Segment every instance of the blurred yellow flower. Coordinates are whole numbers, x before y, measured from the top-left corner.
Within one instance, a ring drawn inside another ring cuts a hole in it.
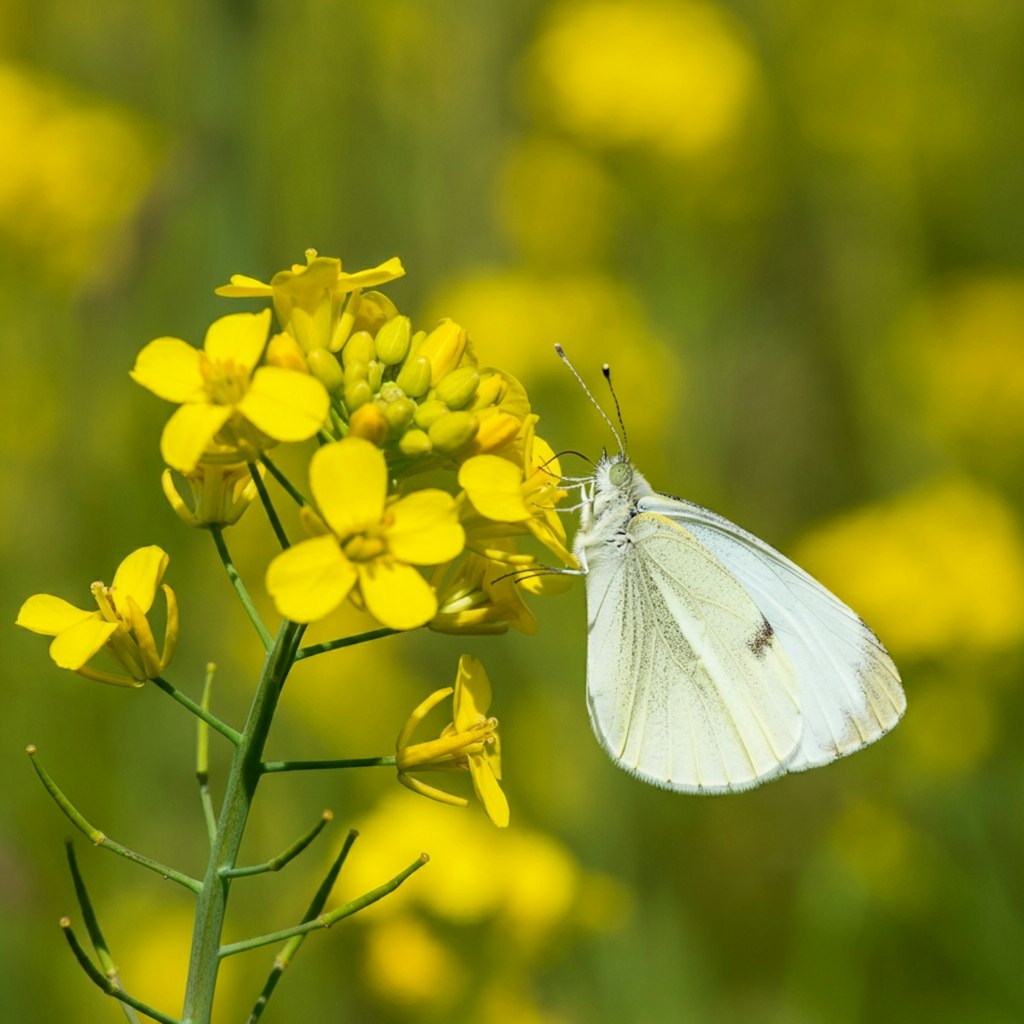
[[[896,656],[926,657],[952,650],[1000,650],[1024,640],[1024,543],[1011,509],[1000,495],[965,478],[938,481],[879,504],[858,509],[824,524],[807,535],[794,553],[797,561],[836,589],[842,598],[860,611]]]
[[[409,772],[469,770],[478,799],[493,823],[499,827],[508,826],[509,806],[500,785],[501,774],[497,719],[486,716],[491,700],[490,683],[481,661],[464,654],[460,659],[455,686],[436,690],[414,710],[402,728],[396,741],[396,761],[399,781],[415,792],[444,803],[465,807],[468,801],[431,786],[412,776]],[[412,734],[425,716],[448,696],[453,697],[453,722],[443,729],[438,739],[410,745]]]
[[[381,997],[392,1003],[414,1007],[422,1004],[444,1007],[450,1006],[464,986],[464,974],[454,954],[414,916],[402,914],[371,926],[366,945],[367,981],[372,989]]]
[[[558,4],[532,55],[533,91],[561,124],[593,143],[615,145],[645,145],[669,157],[694,157],[710,152],[739,132],[755,87],[757,64],[738,24],[716,5],[699,0],[576,0]]]
[[[138,686],[147,679],[159,677],[172,659],[178,638],[178,616],[175,596],[169,585],[162,586],[167,603],[167,618],[163,651],[158,654],[154,638],[146,617],[151,607],[168,563],[168,555],[156,545],[137,549],[125,558],[116,571],[112,586],[95,581],[90,588],[98,610],[82,610],[57,597],[43,594],[31,596],[21,607],[15,623],[36,633],[54,637],[49,653],[56,664],[93,680],[124,686]],[[86,667],[87,663],[104,647],[122,665],[128,677]]]
[[[296,622],[312,622],[332,612],[358,588],[358,594],[368,611],[384,624],[395,629],[414,629],[431,620],[438,606],[433,589],[412,565],[433,565],[451,561],[461,552],[466,538],[457,518],[455,499],[442,490],[430,489],[415,491],[395,500],[388,500],[388,468],[383,453],[367,440],[351,437],[319,448],[310,461],[310,485],[324,521],[306,515],[307,525],[320,534],[294,545],[277,556],[268,567],[265,584],[279,612]]]
[[[267,341],[271,313],[267,310],[257,314],[234,314],[217,319],[208,329],[202,351],[194,348],[181,339],[166,337],[153,340],[140,351],[130,377],[160,397],[181,405],[165,426],[161,439],[161,453],[167,464],[183,473],[190,473],[214,443],[232,450],[225,461],[251,460],[275,441],[301,441],[312,437],[323,424],[328,411],[328,395],[321,382],[305,373],[273,366],[257,366]]]

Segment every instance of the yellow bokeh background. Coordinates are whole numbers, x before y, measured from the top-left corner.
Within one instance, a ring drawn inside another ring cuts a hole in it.
[[[312,246],[357,268],[399,255],[410,273],[386,291],[422,325],[450,315],[468,327],[480,359],[523,380],[551,446],[595,457],[614,441],[552,350],[560,342],[603,401],[600,364],[610,362],[633,456],[655,487],[711,506],[791,554],[859,611],[889,647],[904,676],[909,712],[892,736],[846,761],[736,797],[701,799],[651,790],[616,770],[591,738],[584,702],[585,624],[582,589],[532,602],[541,632],[488,639],[413,634],[303,662],[289,681],[267,756],[323,758],[388,754],[405,715],[431,691],[452,682],[459,653],[480,656],[491,675],[513,824],[499,833],[479,810],[436,806],[399,787],[388,768],[270,777],[262,783],[242,856],[249,863],[275,854],[331,807],[335,821],[313,847],[279,874],[236,882],[226,939],[285,927],[298,919],[348,828],[360,831],[333,898],[341,902],[387,879],[425,850],[432,860],[394,896],[306,943],[281,981],[264,1021],[519,1024],[687,1020],[774,1024],[1021,1020],[1024,693],[1024,205],[1021,198],[1024,7],[964,0],[808,3],[800,0],[540,0],[520,5],[419,0],[93,4],[5,2],[0,9],[0,592],[5,622],[37,590],[79,601],[136,546],[162,544],[182,610],[183,637],[172,678],[197,694],[207,660],[217,661],[217,712],[239,722],[259,667],[259,650],[205,535],[184,530],[160,494],[157,440],[168,409],[127,379],[136,351],[157,335],[200,341],[208,322],[233,308],[212,294],[234,272],[265,278]],[[68,830],[21,753],[29,741],[88,818],[121,842],[196,874],[206,857],[189,716],[156,691],[104,688],[53,668],[39,639],[8,626],[0,643],[6,700],[0,723],[0,981],[5,1019],[101,1023],[121,1014],[79,971],[56,926],[76,906],[61,844]],[[172,1014],[179,1012],[192,909],[187,895],[76,837],[79,858],[127,988]],[[217,1020],[244,1021],[274,956],[268,948],[226,962]],[[274,537],[251,512],[229,538],[266,614],[260,580]],[[361,627],[355,615],[339,615],[309,633],[315,641]],[[226,751],[214,743],[214,793],[224,782]]]

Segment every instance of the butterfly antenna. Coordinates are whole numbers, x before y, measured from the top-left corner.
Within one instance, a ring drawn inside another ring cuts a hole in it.
[[[612,381],[610,364],[606,363],[602,365],[602,373],[606,381],[614,403],[617,418],[622,434],[621,450],[625,454],[628,444],[628,436],[622,414],[619,400]]]
[[[561,345],[556,343],[554,347],[557,354],[562,360],[576,379],[586,396],[606,423],[619,446],[621,452],[625,452],[625,446],[623,442],[623,438],[605,411],[592,394],[579,373],[569,359]],[[618,402],[616,398],[616,407],[618,410]],[[621,414],[619,418],[621,425]]]

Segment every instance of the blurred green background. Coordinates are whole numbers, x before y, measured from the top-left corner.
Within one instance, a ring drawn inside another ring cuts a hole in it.
[[[227,937],[291,924],[347,827],[362,831],[338,890],[343,899],[377,883],[427,849],[434,859],[397,897],[305,944],[264,1020],[566,1024],[585,1021],[1014,1022],[1024,1019],[1022,644],[1024,640],[1024,203],[1022,199],[1024,6],[993,0],[808,0],[519,2],[186,0],[173,4],[4,0],[0,17],[0,297],[0,548],[3,621],[38,590],[80,601],[134,547],[156,542],[168,549],[185,630],[172,678],[197,694],[205,661],[219,662],[218,710],[241,719],[258,654],[206,536],[183,529],[160,494],[157,438],[169,409],[127,379],[136,351],[158,334],[199,341],[211,318],[239,308],[212,294],[234,272],[266,278],[313,246],[357,269],[398,254],[410,273],[386,292],[423,326],[446,314],[467,325],[482,357],[524,380],[550,443],[596,455],[611,439],[551,350],[560,341],[593,384],[605,359],[614,364],[634,458],[655,486],[714,507],[794,555],[866,616],[902,666],[910,709],[895,734],[849,760],[736,797],[699,799],[648,789],[614,768],[591,738],[584,702],[584,592],[533,602],[542,633],[478,641],[418,634],[307,662],[290,683],[269,749],[272,757],[386,754],[409,708],[452,677],[459,652],[476,652],[491,669],[514,823],[499,834],[480,812],[435,806],[398,787],[389,770],[265,780],[244,852],[249,862],[270,856],[332,806],[335,833],[280,874],[238,884]],[[157,692],[104,688],[52,667],[41,639],[8,627],[1,638],[6,703],[0,721],[0,981],[5,1019],[102,1023],[122,1016],[79,972],[56,925],[74,906],[61,843],[68,830],[21,753],[30,740],[87,816],[117,839],[195,874],[206,853],[192,774],[192,719]],[[186,895],[81,841],[78,852],[127,987],[172,1013],[179,1010],[192,907]],[[227,962],[219,1019],[243,1020],[273,956],[270,949]],[[273,537],[251,514],[233,536],[255,590]]]

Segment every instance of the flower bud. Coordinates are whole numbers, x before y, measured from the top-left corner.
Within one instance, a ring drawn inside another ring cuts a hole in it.
[[[433,447],[444,454],[452,454],[469,442],[476,434],[478,427],[478,418],[469,412],[451,412],[436,420],[429,428],[428,435]]]
[[[490,406],[499,404],[507,392],[507,385],[501,375],[496,373],[488,373],[482,377],[471,408],[477,410]]]
[[[396,316],[389,320],[381,327],[376,336],[375,343],[377,358],[386,366],[400,364],[409,351],[411,340],[411,320],[405,316]]]
[[[428,454],[432,451],[432,444],[427,434],[423,430],[413,429],[406,432],[399,441],[398,446],[402,453],[409,456],[416,456]]]
[[[367,364],[376,356],[373,337],[367,331],[359,331],[350,336],[342,352],[342,362],[347,372],[351,363],[357,362]]]
[[[352,413],[349,420],[349,436],[363,438],[378,446],[382,445],[387,437],[389,429],[389,423],[385,415],[375,402],[366,402]]]
[[[340,391],[344,383],[344,379],[341,366],[334,354],[324,347],[317,347],[310,351],[307,357],[310,373],[322,381],[329,392],[336,393]]]
[[[427,392],[431,385],[431,363],[426,357],[417,355],[411,359],[407,359],[396,379],[396,383],[407,396],[414,398],[419,398]]]
[[[305,355],[299,343],[289,333],[278,333],[271,338],[266,349],[265,359],[268,364],[281,368],[299,371],[305,373],[309,372]]]
[[[479,426],[473,445],[473,452],[478,454],[498,452],[516,439],[522,427],[520,419],[492,407],[480,415]]]
[[[378,392],[381,386],[383,380],[384,364],[378,360],[374,359],[369,363],[367,379],[370,386],[374,393]]]
[[[415,404],[411,399],[403,397],[392,402],[383,405],[383,414],[391,430],[392,436],[401,436],[412,420],[416,408]]]
[[[468,366],[463,366],[451,372],[438,382],[435,389],[435,396],[452,409],[460,409],[467,405],[476,393],[480,380],[480,375],[474,367]]]
[[[366,380],[358,380],[350,381],[346,380],[344,391],[344,399],[350,414],[371,400],[373,396],[372,390]]]
[[[361,331],[368,331],[371,335],[376,334],[385,323],[397,315],[398,311],[393,302],[385,295],[378,291],[368,291],[361,294],[358,312],[355,323],[355,329]]]
[[[444,319],[426,336],[416,355],[429,359],[432,370],[430,384],[434,386],[449,373],[456,369],[466,349],[467,333],[465,329],[450,319]]]
[[[415,410],[414,420],[417,426],[426,430],[437,420],[449,412],[448,407],[442,402],[436,399],[430,399],[420,403]]]

